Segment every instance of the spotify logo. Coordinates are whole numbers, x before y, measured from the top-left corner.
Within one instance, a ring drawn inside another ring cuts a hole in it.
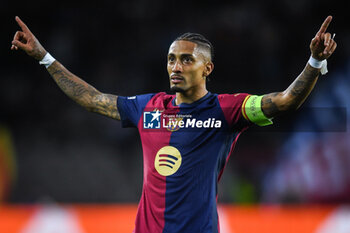
[[[160,175],[164,176],[168,176],[174,174],[179,168],[181,166],[182,158],[180,153],[179,150],[174,147],[170,146],[165,146],[160,149],[157,153],[154,164],[155,168]]]

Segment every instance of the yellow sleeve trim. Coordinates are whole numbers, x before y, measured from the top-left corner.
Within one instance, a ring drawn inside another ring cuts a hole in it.
[[[245,108],[247,100],[252,96],[250,95],[246,96],[246,97],[243,102],[242,107],[242,114],[244,118],[248,121],[249,121],[249,119],[246,114]]]
[[[264,96],[250,95],[245,98],[245,99],[242,105],[242,114],[244,118],[260,126],[264,126],[268,125],[273,124],[272,119],[266,117],[263,112],[261,108],[261,101],[263,97]]]

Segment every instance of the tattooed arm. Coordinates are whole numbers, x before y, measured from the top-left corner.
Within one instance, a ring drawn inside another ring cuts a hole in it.
[[[54,61],[48,68],[48,71],[63,92],[76,102],[90,111],[98,113],[115,119],[120,120],[120,116],[117,107],[117,95],[103,94],[90,85],[75,75],[70,72],[62,65],[58,61]],[[17,31],[13,39],[11,49],[16,50],[20,49],[26,52],[30,56],[40,61],[46,55],[46,51],[26,25],[16,16],[16,21],[23,31]]]
[[[286,90],[282,92],[278,92],[272,93],[265,95],[262,99],[261,106],[264,113],[266,117],[271,118],[279,115],[286,112],[299,108],[304,101],[311,92],[319,76],[320,70],[314,68],[307,64],[304,70]]]
[[[266,117],[271,118],[279,115],[286,112],[299,108],[311,92],[316,83],[320,73],[320,69],[314,68],[308,62],[303,71],[295,80],[285,91],[273,93],[265,95],[262,99],[261,106],[264,113]],[[310,44],[311,56],[317,60],[321,61],[330,57],[335,50],[337,45],[335,41],[331,37],[330,33],[326,33],[327,28],[333,17],[328,16],[322,25],[320,29],[312,40]]]
[[[56,60],[47,70],[64,93],[76,102],[88,110],[94,112],[110,117],[114,119],[120,120],[120,116],[116,105],[117,97],[116,95],[106,94],[100,92],[96,89],[84,81],[73,74],[69,71],[61,64]]]

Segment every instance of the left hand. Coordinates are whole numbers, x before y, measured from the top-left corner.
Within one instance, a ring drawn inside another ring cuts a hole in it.
[[[331,37],[331,33],[327,32],[326,31],[329,25],[332,20],[332,16],[328,16],[315,36],[312,40],[310,44],[310,48],[312,55],[312,57],[320,61],[321,61],[328,58],[332,55],[335,50],[337,46],[337,43]]]

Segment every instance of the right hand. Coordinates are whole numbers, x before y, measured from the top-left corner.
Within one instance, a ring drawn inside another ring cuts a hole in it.
[[[19,26],[21,27],[22,31],[17,31],[14,36],[12,43],[11,50],[18,50],[18,48],[24,51],[30,56],[36,59],[37,60],[41,61],[47,52],[37,39],[32,33],[23,21],[17,16],[16,16],[15,20],[16,20]]]
[[[329,25],[332,20],[332,16],[328,16],[323,23],[321,27],[315,36],[312,40],[310,44],[310,48],[312,55],[312,57],[320,61],[327,59],[333,54],[337,46],[337,44],[331,36],[331,35],[327,30],[327,29]]]

